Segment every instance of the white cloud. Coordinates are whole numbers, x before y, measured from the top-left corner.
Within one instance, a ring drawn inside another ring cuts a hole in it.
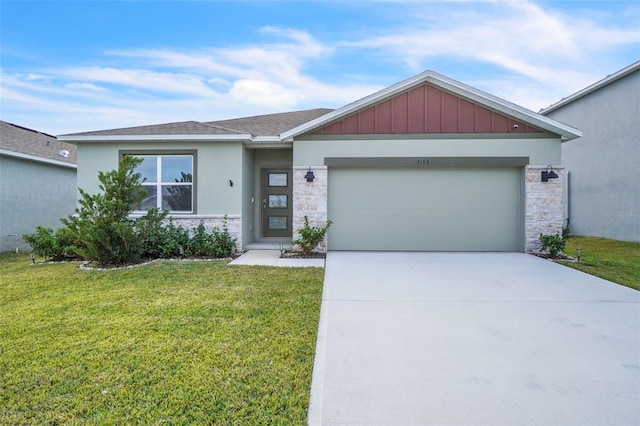
[[[23,124],[52,134],[186,120],[212,120],[315,107],[339,107],[376,91],[389,84],[429,68],[536,111],[586,86],[628,64],[621,61],[614,51],[640,44],[640,30],[629,19],[620,22],[613,14],[586,12],[567,15],[529,1],[459,2],[439,2],[403,1],[397,12],[396,27],[372,25],[367,34],[345,29],[341,41],[324,41],[321,35],[298,29],[269,26],[259,28],[260,42],[219,46],[110,49],[103,56],[43,69],[3,71],[1,78],[3,117],[26,119]],[[369,65],[375,62],[388,65],[385,72]],[[317,72],[318,68],[333,70],[330,75]]]

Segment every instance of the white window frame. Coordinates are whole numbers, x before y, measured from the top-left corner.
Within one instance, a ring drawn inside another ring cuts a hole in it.
[[[183,214],[190,214],[194,213],[195,190],[195,154],[174,154],[162,153],[162,154],[151,152],[147,153],[131,154],[137,157],[156,157],[156,182],[150,182],[146,181],[142,183],[143,187],[156,187],[156,207],[161,210],[169,210],[170,213]],[[162,164],[163,158],[177,158],[176,157],[191,158],[191,182],[162,182]],[[164,195],[162,189],[167,186],[187,186],[191,187],[191,210],[176,210],[164,209],[163,202]],[[136,210],[136,213],[143,213],[148,210]]]

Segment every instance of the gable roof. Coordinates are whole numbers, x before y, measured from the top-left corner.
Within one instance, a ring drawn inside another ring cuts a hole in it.
[[[65,142],[59,141],[54,136],[4,121],[0,121],[0,153],[4,155],[69,167],[75,167],[77,161],[76,152],[76,146]]]
[[[628,66],[581,90],[565,98],[564,98],[548,107],[541,110],[540,113],[544,115],[558,109],[583,97],[619,80],[636,71],[640,70],[640,61],[638,61]]]
[[[565,140],[570,140],[581,136],[582,132],[570,126],[560,123],[507,101],[429,70],[396,84],[294,128],[281,134],[281,140],[291,140],[298,136],[311,133],[319,129],[355,114],[426,84],[437,88],[490,110],[511,118],[528,126],[559,135]]]

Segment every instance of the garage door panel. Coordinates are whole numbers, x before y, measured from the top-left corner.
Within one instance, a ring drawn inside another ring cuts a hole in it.
[[[364,169],[330,169],[329,174],[329,217],[333,222],[329,238],[329,248],[333,250],[370,250],[521,251],[522,228],[521,221],[521,171],[517,169],[466,170]]]

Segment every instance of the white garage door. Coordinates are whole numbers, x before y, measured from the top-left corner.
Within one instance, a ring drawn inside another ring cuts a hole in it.
[[[466,169],[443,168],[439,169],[329,168],[328,216],[334,222],[329,232],[328,245],[330,250],[467,251],[523,251],[523,205],[522,172],[520,168]]]

